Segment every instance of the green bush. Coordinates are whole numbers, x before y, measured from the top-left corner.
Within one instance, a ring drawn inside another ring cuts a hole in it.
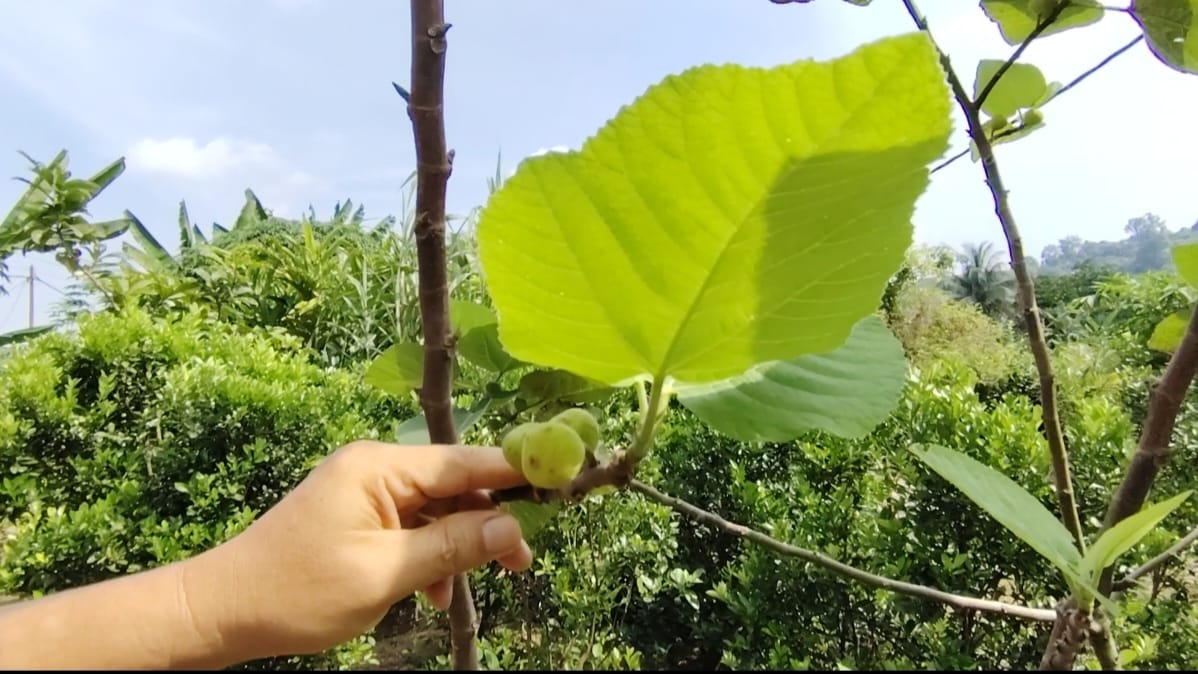
[[[917,367],[935,361],[952,361],[974,370],[981,384],[992,384],[1032,372],[1030,357],[1008,327],[985,314],[974,304],[952,299],[943,289],[915,283],[897,292],[892,309],[887,315],[887,322],[902,344],[910,362]]]
[[[301,479],[313,463],[354,438],[387,438],[396,420],[412,415],[412,409],[361,385],[358,376],[314,366],[296,339],[278,333],[248,332],[206,320],[196,311],[164,321],[133,310],[83,319],[76,334],[52,334],[16,349],[0,363],[0,464],[6,468],[0,484],[0,518],[16,528],[0,563],[0,594],[40,595],[176,561],[216,545],[240,531]],[[279,661],[278,666],[312,668],[359,664],[370,654],[366,637],[323,656]]]

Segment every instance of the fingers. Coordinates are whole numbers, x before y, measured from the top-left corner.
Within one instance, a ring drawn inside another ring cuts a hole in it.
[[[449,515],[423,527],[392,532],[399,551],[393,558],[398,566],[392,576],[395,580],[393,595],[397,598],[434,585],[456,575],[498,559],[526,566],[532,559],[517,521],[509,515],[495,511],[464,511]]]
[[[345,446],[346,457],[344,461],[363,468],[361,474],[372,476],[384,473],[389,491],[399,509],[417,508],[432,500],[455,497],[463,493],[477,490],[500,489],[526,484],[525,478],[507,463],[500,448],[463,445],[404,446],[377,442],[364,441]]]

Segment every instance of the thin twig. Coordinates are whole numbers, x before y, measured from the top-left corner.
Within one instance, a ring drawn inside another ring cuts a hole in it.
[[[419,301],[424,347],[424,366],[420,398],[431,442],[437,444],[456,444],[458,440],[451,409],[452,368],[454,347],[449,316],[449,300],[445,243],[447,183],[452,169],[452,153],[447,150],[443,111],[446,34],[450,26],[445,22],[443,0],[411,0],[411,91],[407,100],[415,141],[417,169],[416,207],[414,227],[417,248]],[[453,665],[456,670],[478,670],[479,660],[476,638],[478,620],[467,575],[459,574],[453,577],[451,603],[449,609]]]
[[[879,576],[835,560],[821,553],[801,548],[778,540],[745,526],[731,522],[715,514],[676,497],[668,495],[641,481],[632,479],[628,488],[643,495],[653,501],[669,507],[693,520],[712,526],[732,535],[751,541],[781,555],[798,558],[823,567],[836,573],[871,586],[906,595],[928,599],[962,610],[978,610],[1037,621],[1050,622],[1056,619],[1056,612],[1050,609],[1039,609],[998,601],[981,599],[953,594],[936,589]]]
[[[1112,584],[1112,592],[1121,592],[1130,588],[1143,576],[1153,572],[1171,562],[1180,558],[1180,553],[1186,548],[1198,540],[1198,526],[1167,550],[1130,572],[1125,576]]]
[[[1144,39],[1142,32],[1128,43],[1111,53],[1094,66],[1085,71],[1058,90],[1036,108],[1041,109],[1094,74]],[[970,148],[966,148],[931,169],[930,173],[935,173],[947,167],[970,153]],[[1023,130],[1023,125],[1021,124],[1013,128],[1004,130],[998,133],[993,137],[992,142],[1014,134]]]

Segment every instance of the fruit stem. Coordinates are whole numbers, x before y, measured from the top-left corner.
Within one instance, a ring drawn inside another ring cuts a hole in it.
[[[647,404],[645,404],[644,386],[643,382],[638,385],[638,394],[642,403],[640,408],[641,416],[638,434],[628,453],[633,462],[639,461],[645,457],[652,445],[656,430],[665,413],[665,405],[671,393],[665,376],[657,375],[653,381]]]

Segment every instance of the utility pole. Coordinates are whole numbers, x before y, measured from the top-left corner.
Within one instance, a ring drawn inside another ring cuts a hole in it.
[[[34,326],[35,306],[35,282],[36,278],[34,268],[31,264],[28,279],[29,286],[28,315],[28,326],[31,330]]]

